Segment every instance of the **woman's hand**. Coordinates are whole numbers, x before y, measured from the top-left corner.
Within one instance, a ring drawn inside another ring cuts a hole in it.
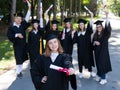
[[[44,76],[41,81],[42,83],[46,83],[47,80],[47,76]]]
[[[31,9],[31,3],[27,0],[28,8],[30,11]]]
[[[75,70],[72,68],[67,69],[69,70],[69,75],[71,75],[75,74]]]
[[[95,45],[99,46],[100,44],[100,42],[96,41],[94,41],[93,45]]]

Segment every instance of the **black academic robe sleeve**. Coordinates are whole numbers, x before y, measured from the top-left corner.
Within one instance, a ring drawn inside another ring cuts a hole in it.
[[[36,89],[37,90],[42,90],[39,88],[41,88],[43,84],[41,82],[42,77],[45,76],[44,67],[44,62],[41,60],[43,60],[41,55],[39,55],[33,65],[31,69],[30,70],[32,81]]]
[[[25,30],[30,26],[30,23],[29,23],[24,20],[25,21],[21,21],[23,22],[21,23],[23,27],[24,31]]]
[[[109,38],[111,35],[111,28],[112,30],[111,25],[109,21],[106,21],[105,26],[104,32],[106,37]]]
[[[74,34],[74,36],[72,42],[73,44],[77,43],[78,39],[76,38],[78,38],[77,34],[78,36],[78,32],[77,30]]]
[[[13,43],[15,43],[15,38],[16,40],[15,36],[15,33],[13,32],[13,28],[11,24],[8,28],[7,36],[9,40]]]
[[[50,30],[50,22],[49,20],[45,27],[46,32]]]
[[[72,58],[71,56],[67,54],[63,54],[63,55],[65,58],[63,62],[64,62],[64,66],[67,68],[71,68],[72,67],[73,69]]]
[[[91,26],[89,22],[86,29],[87,31],[90,35],[93,33],[92,24]]]
[[[66,57],[64,60],[64,64],[66,68],[73,68],[72,59],[72,57],[70,55],[64,54],[64,57]],[[75,74],[73,75],[68,76],[69,82],[70,80],[71,87],[74,89],[72,90],[77,90],[77,84],[76,79],[76,75]]]

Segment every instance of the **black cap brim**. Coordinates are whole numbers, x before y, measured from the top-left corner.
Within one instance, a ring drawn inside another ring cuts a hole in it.
[[[101,20],[97,20],[94,24],[98,25],[102,25],[103,21]]]
[[[46,41],[48,42],[49,40],[57,38],[57,36],[53,34],[48,34]]]

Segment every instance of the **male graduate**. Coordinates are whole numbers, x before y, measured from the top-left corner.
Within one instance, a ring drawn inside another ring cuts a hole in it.
[[[22,22],[23,15],[20,13],[18,13],[14,14],[14,20],[13,24],[10,25],[8,29],[7,36],[9,40],[13,43],[14,54],[16,61],[16,68],[17,78],[20,78],[21,79],[23,75],[22,72],[22,65],[23,63],[26,59],[26,34],[25,32],[28,27],[29,24],[28,23],[31,13],[31,4],[28,2],[27,1],[28,6],[28,10],[25,18]]]

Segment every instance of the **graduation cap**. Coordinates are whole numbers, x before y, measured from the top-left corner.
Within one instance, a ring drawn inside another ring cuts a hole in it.
[[[60,22],[56,20],[52,20],[51,23],[54,24],[58,24]]]
[[[48,42],[48,41],[52,39],[57,38],[57,36],[53,34],[48,34],[47,37],[46,41]]]
[[[82,23],[86,24],[87,22],[87,21],[83,19],[79,19],[77,23],[80,24],[78,23]]]
[[[70,22],[71,22],[71,19],[73,18],[65,18],[64,21],[65,23]]]
[[[93,24],[100,25],[102,25],[102,22],[104,21],[98,20]]]
[[[40,21],[36,19],[35,18],[32,22],[32,24],[37,23],[39,24]]]
[[[23,14],[21,13],[16,13],[15,12],[14,17],[23,17]]]

